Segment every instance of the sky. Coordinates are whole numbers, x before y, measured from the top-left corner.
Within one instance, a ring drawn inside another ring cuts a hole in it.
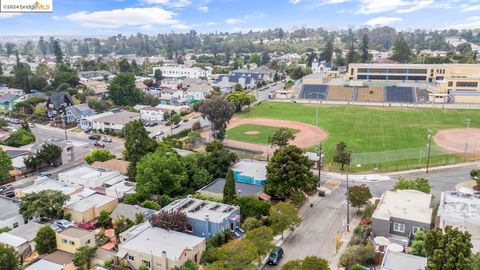
[[[444,29],[455,28],[459,29],[480,28],[480,0],[53,0],[53,12],[42,14],[12,14],[0,13],[0,35],[98,35],[126,34],[140,32],[150,34],[172,32],[186,32],[192,30],[203,33],[219,31],[226,32],[245,32],[280,27],[290,30],[300,27],[323,27],[329,29],[368,26],[386,25],[401,29]]]

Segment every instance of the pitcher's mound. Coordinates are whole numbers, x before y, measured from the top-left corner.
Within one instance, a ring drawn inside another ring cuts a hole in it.
[[[247,135],[258,135],[261,133],[258,131],[248,131],[244,133]]]
[[[438,132],[434,135],[433,139],[436,144],[447,150],[460,153],[476,153],[480,152],[480,128],[464,128],[460,129],[452,129],[442,130]]]

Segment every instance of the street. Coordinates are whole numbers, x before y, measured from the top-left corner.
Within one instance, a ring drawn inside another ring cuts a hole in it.
[[[341,184],[329,195],[319,201],[308,214],[303,217],[301,223],[290,236],[289,235],[281,245],[285,253],[280,266],[265,266],[264,269],[280,269],[281,265],[291,260],[301,259],[307,256],[314,255],[329,260],[333,257],[335,250],[335,236],[345,231],[345,227],[342,224],[342,217],[346,215],[346,175],[342,175],[326,172],[322,174],[322,179],[328,180],[335,176],[336,180],[340,180]],[[364,184],[370,187],[371,192],[374,197],[379,197],[386,191],[391,189],[397,179],[413,179],[419,177],[423,177],[429,180],[431,187],[431,192],[434,196],[433,203],[438,205],[441,192],[454,189],[456,184],[463,182],[470,179],[469,173],[471,169],[480,168],[480,162],[472,165],[458,165],[451,168],[439,169],[433,168],[428,175],[423,171],[391,173],[391,180],[373,182],[357,181],[353,180],[349,181],[350,186]],[[350,208],[351,215],[355,214],[355,209]],[[353,230],[355,226],[353,223],[349,229]]]

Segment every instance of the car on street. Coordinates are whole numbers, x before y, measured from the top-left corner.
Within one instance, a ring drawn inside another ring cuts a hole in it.
[[[94,146],[100,148],[104,148],[105,146],[105,144],[100,141],[96,141],[94,144]]]
[[[89,138],[91,140],[97,140],[97,141],[101,139],[101,136],[99,135],[89,135],[88,139]]]
[[[104,136],[102,140],[104,142],[112,143],[110,142],[112,142],[112,138],[105,136]]]
[[[19,124],[22,122],[20,121],[22,120],[18,119],[11,118],[10,121],[11,123],[15,124]]]
[[[63,219],[61,220],[57,220],[53,222],[53,225],[60,228],[65,229],[73,226],[74,225],[73,222],[72,222],[68,220]]]
[[[0,187],[0,195],[6,197],[11,198],[15,196],[14,191],[13,185],[9,184]]]
[[[278,246],[274,248],[274,249],[270,254],[267,260],[267,264],[272,265],[278,265],[280,261],[284,254],[284,252],[282,248]]]
[[[51,173],[47,172],[41,172],[39,175],[39,177],[51,177]]]
[[[180,127],[180,124],[173,124],[172,127],[172,129],[176,129],[176,128]]]

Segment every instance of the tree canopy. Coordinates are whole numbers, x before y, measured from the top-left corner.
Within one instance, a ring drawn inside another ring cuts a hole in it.
[[[212,126],[213,137],[218,140],[223,140],[225,137],[225,133],[227,125],[233,116],[235,112],[235,105],[228,101],[222,96],[217,95],[213,95],[213,96],[204,100],[199,109],[200,113],[201,113],[203,118],[207,118],[211,122]]]
[[[417,178],[413,180],[403,179],[401,179],[394,184],[393,190],[417,190],[425,193],[430,194],[430,192],[431,188],[429,184],[428,179],[422,178]]]
[[[43,225],[38,231],[34,239],[36,245],[35,247],[36,251],[40,254],[51,253],[55,251],[57,246],[56,243],[56,235],[54,230],[48,225]]]
[[[180,232],[184,232],[187,228],[188,223],[187,222],[187,217],[185,213],[178,211],[161,211],[149,217],[149,220],[152,226],[162,228],[168,230],[172,230]]]
[[[360,185],[354,186],[349,187],[348,192],[348,198],[352,206],[358,208],[365,206],[372,197],[372,195],[369,188],[364,184]]]
[[[157,142],[150,138],[143,124],[143,121],[139,120],[135,120],[128,123],[124,126],[123,133],[125,138],[125,142],[124,144],[125,148],[124,155],[127,160],[130,161],[129,170],[129,176],[135,176],[135,170],[137,162],[142,158],[148,153],[155,151],[157,147]]]
[[[336,145],[336,153],[334,157],[333,156],[333,161],[337,163],[341,164],[341,169],[343,172],[345,164],[346,165],[349,165],[351,161],[351,151],[347,149],[347,146],[345,142],[341,141]]]
[[[408,44],[402,35],[399,35],[396,40],[393,47],[393,53],[390,59],[400,63],[407,63],[411,60],[412,56],[412,53]]]
[[[108,87],[109,93],[109,97],[112,101],[114,103],[121,106],[133,106],[138,104],[143,101],[143,92],[136,88],[135,81],[135,77],[133,73],[127,72],[123,72],[114,77]]]
[[[110,160],[116,158],[116,156],[106,149],[102,149],[98,148],[97,149],[93,149],[89,154],[84,157],[84,159],[88,164],[92,164],[97,161],[101,161],[101,162]]]
[[[289,141],[293,140],[295,138],[294,131],[291,129],[284,127],[283,127],[274,131],[274,133],[269,136],[268,141],[272,146],[276,146],[280,148],[282,148],[286,147],[289,143]]]
[[[97,248],[98,247],[93,247],[83,246],[79,248],[78,248],[74,255],[73,262],[74,266],[75,266],[80,270],[86,270],[90,269],[91,260],[94,258]]]
[[[20,269],[19,264],[20,266],[20,261],[18,253],[12,248],[7,246],[3,244],[0,244],[0,269],[5,270],[16,270]]]
[[[224,203],[228,204],[232,204],[234,198],[236,194],[235,180],[233,175],[233,171],[230,169],[229,168],[226,178],[223,193],[223,199]]]
[[[25,218],[23,219],[29,220],[36,217],[50,219],[54,219],[61,218],[62,214],[62,208],[65,203],[69,198],[69,196],[64,194],[60,191],[44,190],[39,192],[27,194],[22,198],[22,202],[20,208],[20,214]]]
[[[282,236],[284,230],[288,229],[292,230],[295,226],[299,224],[301,220],[297,213],[297,209],[292,205],[284,202],[280,202],[270,208],[269,212],[269,216],[271,223],[271,227],[275,233],[282,233]]]
[[[296,260],[290,261],[283,265],[281,269],[282,270],[330,270],[330,268],[327,260],[323,259],[313,256],[308,256],[301,260]]]
[[[0,183],[6,180],[10,177],[10,173],[9,172],[12,168],[12,160],[4,150],[0,149]]]
[[[446,226],[444,230],[436,228],[428,232],[425,239],[425,248],[427,259],[427,270],[444,270],[467,269],[472,269],[472,251],[471,234],[468,232],[463,232],[450,226]]]

